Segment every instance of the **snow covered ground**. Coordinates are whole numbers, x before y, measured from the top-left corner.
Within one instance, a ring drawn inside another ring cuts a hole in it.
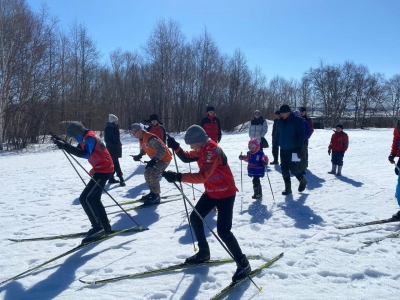
[[[350,146],[344,157],[343,177],[338,178],[327,173],[331,165],[327,150],[332,130],[316,130],[310,140],[308,182],[307,189],[302,193],[297,192],[298,181],[292,177],[293,194],[285,197],[280,194],[284,187],[279,166],[269,166],[269,174],[275,202],[266,176],[262,181],[264,197],[262,202],[252,200],[252,181],[247,175],[247,165],[238,161],[238,155],[247,151],[248,133],[223,133],[221,145],[227,156],[239,189],[234,210],[233,230],[245,254],[260,254],[262,259],[250,261],[253,269],[284,251],[284,257],[254,278],[254,283],[264,288],[260,294],[253,284],[247,282],[231,293],[226,299],[400,299],[400,239],[389,239],[369,246],[362,244],[361,240],[381,236],[400,229],[400,224],[395,223],[343,230],[334,229],[334,224],[348,224],[385,218],[396,212],[398,207],[394,196],[397,177],[387,159],[390,149],[393,129],[349,130],[345,129],[350,139]],[[0,286],[0,299],[28,299],[208,299],[229,283],[235,269],[234,263],[198,268],[137,279],[130,279],[98,286],[81,284],[78,279],[92,280],[124,275],[180,263],[194,252],[183,203],[179,201],[129,212],[134,220],[150,230],[139,233],[124,234],[82,250],[52,263],[16,280]],[[49,144],[18,153],[0,153],[0,225],[2,230],[0,244],[0,281],[5,280],[79,245],[81,239],[13,243],[7,238],[24,238],[87,231],[90,225],[78,201],[83,184],[62,152]],[[127,187],[116,185],[106,186],[110,194],[120,203],[148,192],[143,176],[144,166],[133,161],[129,154],[138,154],[138,141],[129,135],[124,135],[121,165],[126,178]],[[114,230],[135,225],[124,213],[109,214]],[[213,259],[228,257],[227,253],[207,230]],[[162,179],[162,195],[177,194],[176,187]],[[211,212],[206,220],[214,229],[216,225],[216,212]],[[195,184],[194,196],[199,199],[204,186]],[[184,184],[184,190],[189,199],[193,198],[192,186]],[[178,161],[179,171],[188,172],[189,166]],[[103,195],[103,204],[110,205],[114,203],[107,195]],[[182,142],[183,134],[176,137],[185,150],[190,149]],[[85,160],[77,159],[88,171],[90,167]],[[88,176],[77,166],[84,179],[88,182]],[[241,168],[243,168],[243,192],[241,188]],[[267,138],[271,145],[271,125]],[[108,212],[117,211],[117,207],[109,207]],[[270,147],[265,152],[272,159]],[[176,170],[173,162],[168,169]],[[192,164],[192,171],[197,170],[197,165]]]

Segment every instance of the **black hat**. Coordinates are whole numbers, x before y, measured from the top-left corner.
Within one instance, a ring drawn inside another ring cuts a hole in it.
[[[206,111],[207,112],[211,111],[215,111],[215,110],[213,106],[207,106]]]
[[[281,106],[279,110],[281,112],[279,113],[284,113],[291,112],[291,110],[289,106],[290,105],[285,104]]]
[[[338,127],[342,129],[343,131],[343,125],[339,123],[339,124],[336,125],[336,127]]]
[[[164,125],[163,124],[158,118],[158,115],[156,114],[152,114],[151,113],[150,118],[149,120],[144,120],[144,122],[152,123],[151,122],[151,121],[156,120],[157,120],[157,121],[160,125]]]
[[[299,110],[300,112],[304,112],[307,111],[306,107],[300,107]]]
[[[86,130],[82,123],[76,121],[72,121],[68,126],[66,130],[66,133],[67,137],[83,136],[83,135]]]
[[[275,111],[274,115],[275,114],[276,115],[280,115],[280,111],[279,110]]]

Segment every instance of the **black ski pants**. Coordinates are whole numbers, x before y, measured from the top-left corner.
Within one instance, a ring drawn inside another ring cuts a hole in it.
[[[114,167],[114,174],[118,175],[116,176],[118,177],[122,177],[123,174],[120,166],[119,160],[117,156],[111,156],[113,161]]]
[[[106,183],[111,177],[114,173],[95,173],[81,194],[79,199],[82,206],[90,221],[93,228],[103,227],[105,231],[109,231],[111,229],[105,209],[101,201],[101,197],[103,189]],[[96,181],[99,185],[94,182]]]
[[[233,215],[233,208],[235,200],[235,195],[227,198],[219,199],[213,199],[203,193],[195,207],[195,208],[203,218],[216,206],[218,210],[217,221],[217,231],[218,235],[225,244],[236,260],[240,260],[243,256],[242,251],[235,237],[231,231]],[[209,251],[209,247],[205,235],[204,228],[204,224],[194,210],[190,216],[191,224],[197,239],[199,248],[199,251]]]
[[[283,150],[281,147],[280,152],[281,166],[282,176],[285,180],[289,180],[290,182],[290,173],[297,177],[301,175],[300,166],[300,162],[293,162],[292,159],[292,155],[293,151],[291,150]]]
[[[272,151],[273,159],[276,163],[278,161],[279,155],[279,147],[280,149],[278,141],[273,141],[272,144]]]

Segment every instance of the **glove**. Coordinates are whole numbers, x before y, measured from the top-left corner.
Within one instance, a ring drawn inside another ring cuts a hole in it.
[[[328,155],[331,155],[331,149],[328,149]]]
[[[140,161],[143,155],[142,154],[138,154],[138,155],[133,156],[133,160],[136,161]]]
[[[152,158],[147,164],[145,168],[145,169],[149,168],[154,167],[156,163],[156,159],[154,158]]]
[[[394,160],[395,156],[394,154],[390,154],[388,158],[389,162],[392,164],[396,163],[395,162]]]
[[[167,146],[175,151],[176,150],[179,148],[180,144],[177,142],[176,141],[173,137],[168,137],[167,140]]]
[[[176,181],[181,182],[182,178],[182,174],[181,173],[177,173],[172,171],[164,171],[162,174],[162,175],[168,182],[172,183]]]
[[[239,155],[239,160],[243,160],[244,158],[244,156],[243,155]]]
[[[56,146],[60,149],[65,149],[66,145],[67,145],[63,140],[59,139],[54,139],[54,144],[56,144]]]

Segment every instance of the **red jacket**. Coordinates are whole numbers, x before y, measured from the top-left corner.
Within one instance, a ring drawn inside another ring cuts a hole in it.
[[[335,131],[336,132],[332,135],[330,144],[328,148],[331,149],[333,150],[331,151],[343,151],[343,152],[347,151],[349,143],[349,139],[347,134],[343,131],[342,131],[339,133]]]
[[[393,138],[391,150],[390,154],[392,154],[398,157],[400,157],[400,134],[399,129],[397,123],[396,125],[393,132]]]
[[[80,144],[81,149],[85,149],[85,142],[87,138],[91,137],[96,139],[96,144],[91,156],[88,158],[88,162],[93,166],[89,173],[92,175],[95,173],[114,173],[114,166],[113,161],[103,141],[98,137],[94,131],[90,130],[83,138],[83,140]]]
[[[182,182],[195,183],[204,183],[205,191],[206,195],[213,199],[223,199],[235,195],[238,190],[235,185],[234,178],[230,168],[227,162],[227,158],[221,148],[213,141],[209,140],[203,147],[200,152],[194,150],[188,151],[184,151],[185,156],[188,158],[198,158],[197,162],[200,169],[198,173],[186,173],[182,174]],[[180,147],[177,151],[181,151]]]
[[[221,139],[222,134],[219,120],[216,116],[216,114],[214,114],[211,118],[207,113],[206,117],[203,118],[201,122],[201,126],[206,132],[206,133],[214,142],[219,143]]]

